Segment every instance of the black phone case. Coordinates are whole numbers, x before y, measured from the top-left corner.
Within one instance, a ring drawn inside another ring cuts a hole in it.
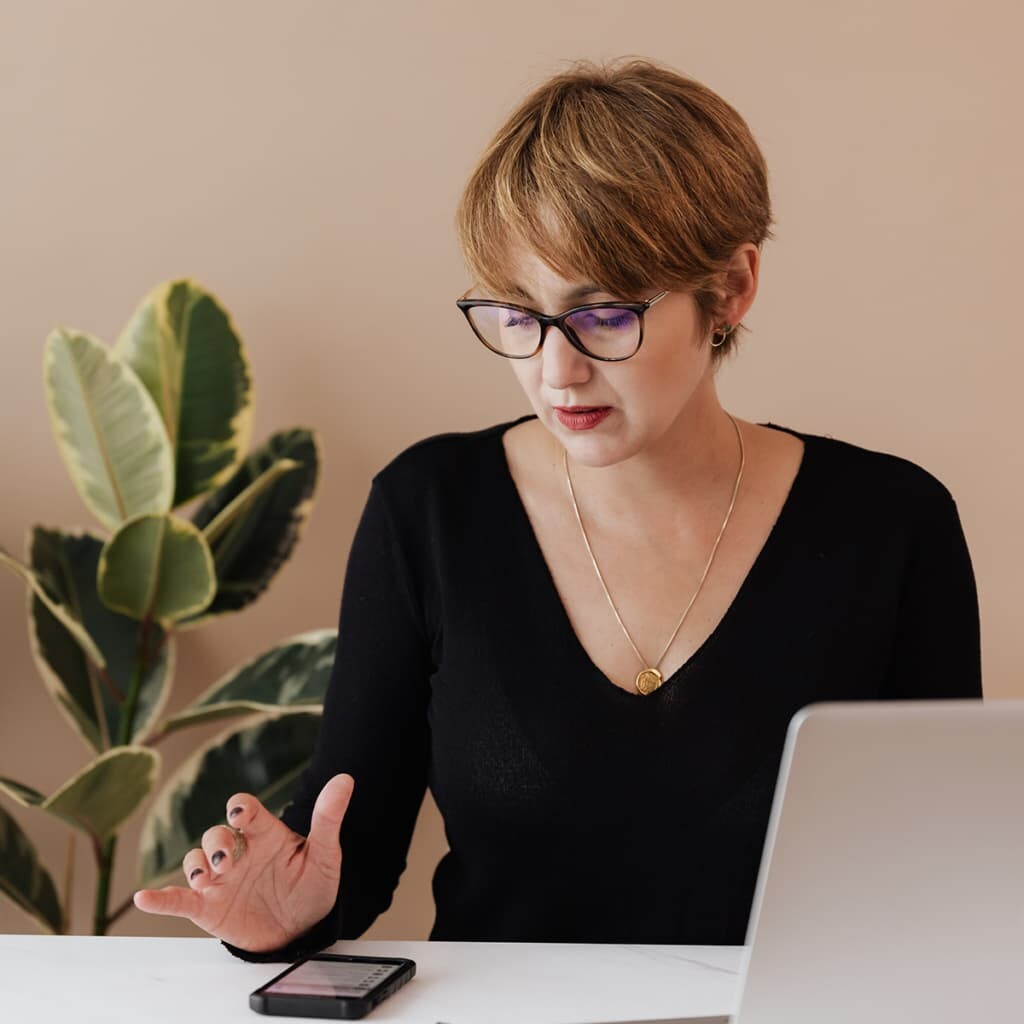
[[[348,956],[335,954],[319,954],[296,962],[249,995],[249,1004],[251,1009],[262,1014],[333,1019],[360,1019],[415,976],[416,966],[414,961],[402,958]],[[341,997],[266,994],[265,989],[306,961],[316,959],[374,963],[399,964],[403,968],[386,982],[363,997]]]

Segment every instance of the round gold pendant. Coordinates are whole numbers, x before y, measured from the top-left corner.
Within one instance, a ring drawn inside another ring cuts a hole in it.
[[[652,693],[662,685],[663,679],[661,674],[657,669],[651,668],[646,668],[637,675],[635,682],[635,687],[639,693],[646,696]]]

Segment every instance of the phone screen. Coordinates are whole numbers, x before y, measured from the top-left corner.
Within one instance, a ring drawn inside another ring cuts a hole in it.
[[[261,990],[268,995],[282,995],[340,997],[358,998],[366,995],[401,969],[404,964],[351,962],[328,960],[308,960]]]

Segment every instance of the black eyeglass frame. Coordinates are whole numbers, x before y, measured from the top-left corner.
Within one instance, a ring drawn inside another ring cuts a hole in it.
[[[665,289],[650,299],[640,303],[620,302],[603,302],[587,304],[572,308],[554,316],[548,316],[528,307],[496,300],[459,298],[455,303],[465,316],[475,336],[491,351],[506,358],[515,359],[528,359],[536,355],[542,348],[548,329],[553,326],[557,327],[573,347],[585,355],[596,360],[608,362],[626,361],[636,355],[642,344],[644,333],[644,315],[649,308],[670,293]],[[593,309],[621,309],[637,314],[639,323],[639,335],[636,347],[629,355],[616,357],[601,356],[589,351],[567,321],[570,316]],[[519,355],[510,354],[494,347],[477,331],[469,312],[476,307],[495,307],[509,309],[528,314],[540,324],[540,337],[536,348],[530,354]]]

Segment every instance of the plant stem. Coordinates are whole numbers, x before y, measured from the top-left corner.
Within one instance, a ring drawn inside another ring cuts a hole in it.
[[[127,907],[121,906],[113,917],[108,914],[110,885],[117,840],[116,835],[112,835],[101,845],[98,840],[93,840],[98,873],[94,913],[93,930],[94,935],[105,935],[108,927]],[[148,616],[141,621],[137,637],[135,664],[132,678],[119,719],[117,745],[125,745],[131,742],[134,720],[143,678],[149,661],[147,646],[152,619]]]
[[[117,744],[124,745],[130,743],[142,680],[149,660],[146,649],[151,620],[148,616],[141,621],[138,634],[134,671],[127,695],[120,715]]]
[[[70,922],[73,891],[75,844],[75,831],[70,831],[68,837],[67,851],[66,855],[64,885],[64,902],[61,920],[61,934],[68,934],[70,930]]]
[[[106,687],[113,699],[119,703],[124,699],[124,695],[120,691],[107,670],[94,665],[94,669],[97,675]]]
[[[96,858],[98,874],[94,914],[93,935],[105,935],[111,921],[108,916],[108,907],[110,883],[117,837],[111,835],[101,846],[98,841],[94,841],[94,850]]]
[[[133,898],[129,897],[107,916],[107,925],[111,926],[129,910],[134,906]]]
[[[165,728],[162,727],[154,733],[148,736],[146,740],[146,746],[150,747],[154,747],[166,739],[169,734]]]

